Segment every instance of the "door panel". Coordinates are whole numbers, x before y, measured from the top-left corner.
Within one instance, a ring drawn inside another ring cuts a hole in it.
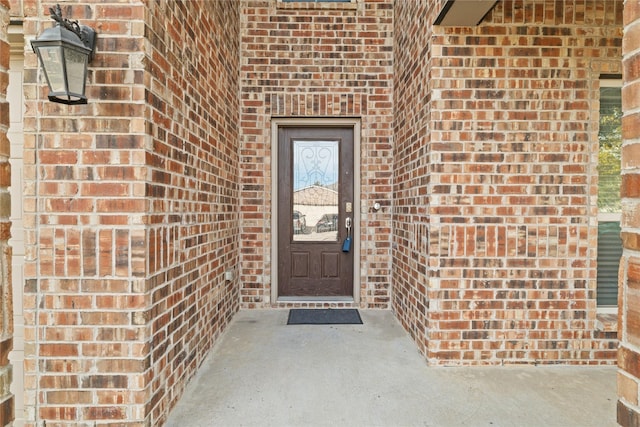
[[[299,277],[304,278],[309,276],[309,252],[291,252],[292,266],[292,273],[291,273],[293,277]]]
[[[346,220],[353,217],[353,127],[279,127],[278,135],[278,296],[353,296],[353,251],[343,251],[343,243],[347,236]]]
[[[340,273],[340,257],[339,253],[322,253],[322,277],[338,277]]]

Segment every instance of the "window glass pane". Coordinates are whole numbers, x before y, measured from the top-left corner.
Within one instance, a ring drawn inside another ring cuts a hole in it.
[[[294,140],[293,145],[293,192],[293,241],[337,241],[338,235],[338,199],[339,141],[316,141]]]
[[[64,68],[62,50],[62,46],[54,46],[50,47],[40,47],[39,52],[41,56],[41,61],[44,67],[47,79],[52,92],[65,92],[66,90],[64,75]]]
[[[620,191],[621,182],[620,167],[622,136],[621,138],[621,120],[622,116],[621,103],[621,87],[601,87],[600,92],[599,148],[598,159],[598,172],[599,176],[598,195],[598,208],[601,213],[621,212]]]
[[[83,95],[85,84],[85,76],[84,72],[86,67],[85,63],[86,63],[88,56],[74,49],[66,48],[65,53],[66,68],[68,77],[69,91],[74,94]]]

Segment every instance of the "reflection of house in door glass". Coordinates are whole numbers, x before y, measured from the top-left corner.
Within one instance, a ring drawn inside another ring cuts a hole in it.
[[[338,199],[338,149],[338,141],[294,141],[293,158],[294,156],[293,175],[294,189],[293,202],[294,218],[298,219],[294,226],[294,240],[317,241],[333,241],[337,239]]]

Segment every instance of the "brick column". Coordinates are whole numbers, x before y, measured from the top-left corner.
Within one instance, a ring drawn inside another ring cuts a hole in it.
[[[143,86],[144,30],[144,6],[132,0],[131,4],[114,6],[104,2],[61,2],[63,15],[96,29],[98,33],[96,56],[90,65],[87,86],[88,105],[67,105],[48,102],[46,85],[35,54],[29,49],[25,51],[24,185],[25,263],[24,313],[25,317],[25,418],[28,426],[117,424],[141,426],[148,412],[146,404],[150,397],[148,304],[150,299],[145,280],[146,255],[145,250],[146,233],[143,217],[147,203],[144,197],[145,160],[145,94]],[[25,8],[24,32],[27,43],[52,25],[47,4],[38,3]]]
[[[8,72],[10,57],[10,48],[6,31],[9,18],[9,4],[7,0],[0,0],[0,426],[10,425],[14,417],[13,397],[9,391],[9,387],[11,379],[11,368],[9,364],[8,355],[12,348],[13,326],[12,294],[11,285],[11,249],[7,243],[10,236],[10,199],[8,189],[10,182],[9,149],[10,145],[7,135],[9,124],[9,104],[6,96],[9,77]]]
[[[620,348],[618,355],[619,370],[618,375],[618,406],[617,421],[623,426],[640,426],[640,406],[638,396],[638,386],[640,382],[640,201],[640,13],[640,0],[626,0],[624,13],[623,66],[623,127],[622,172],[623,176],[621,194],[623,199],[622,238],[625,250],[621,263],[620,272],[619,320]]]
[[[97,30],[97,53],[89,68],[87,84],[88,104],[67,106],[48,102],[46,85],[34,53],[25,51],[25,158],[24,162],[25,278],[25,404],[28,427],[92,425],[161,426],[190,379],[239,307],[239,285],[225,276],[238,266],[238,150],[239,2],[233,0],[209,2],[142,1],[136,0],[116,4],[81,0],[61,3],[63,14]],[[46,3],[25,7],[25,36],[28,41],[51,25]]]

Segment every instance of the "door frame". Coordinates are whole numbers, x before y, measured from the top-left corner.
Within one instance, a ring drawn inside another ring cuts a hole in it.
[[[271,230],[271,302],[275,304],[281,302],[352,302],[359,305],[360,299],[360,245],[361,181],[360,177],[361,169],[360,135],[361,125],[360,118],[272,118],[271,125]],[[278,167],[279,163],[278,154],[278,133],[279,127],[290,126],[344,127],[349,126],[353,128],[354,178],[353,234],[354,238],[352,247],[353,253],[353,297],[279,297],[278,292],[278,219]]]

